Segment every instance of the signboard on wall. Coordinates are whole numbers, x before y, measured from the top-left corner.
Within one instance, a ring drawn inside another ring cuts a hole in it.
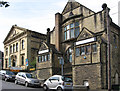
[[[11,66],[10,71],[15,72],[20,72],[21,69],[22,71],[22,68],[20,67],[12,67]]]
[[[11,58],[9,58],[9,67],[11,67]]]
[[[28,66],[28,59],[26,59],[26,66]]]

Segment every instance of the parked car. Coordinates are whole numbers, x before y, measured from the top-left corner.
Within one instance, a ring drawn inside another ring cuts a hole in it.
[[[0,74],[1,76],[7,72],[4,70],[0,70]]]
[[[8,81],[15,81],[15,74],[13,72],[5,70],[1,70],[0,73],[2,77],[3,80]]]
[[[18,72],[18,74],[16,76],[15,80],[15,84],[19,84],[20,83],[25,85],[26,87],[31,86],[40,86],[41,85],[39,80],[33,77],[32,74],[23,72]]]
[[[73,86],[72,79],[64,76],[59,75],[55,75],[47,79],[44,83],[43,87],[44,91],[48,91],[50,89],[60,91],[68,90],[69,91],[73,89]]]
[[[0,70],[0,75],[1,79],[3,79],[3,75],[7,72],[4,70]]]

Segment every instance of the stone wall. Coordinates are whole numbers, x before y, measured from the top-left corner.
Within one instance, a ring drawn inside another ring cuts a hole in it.
[[[100,64],[91,64],[93,65],[89,65],[77,66],[73,67],[73,84],[76,85],[84,85],[84,81],[88,81],[90,88],[98,89],[101,88],[101,70],[100,72],[101,67]]]
[[[51,75],[52,77],[52,69],[51,68],[47,68],[45,69],[41,69],[37,70],[37,78],[40,79],[48,79]]]

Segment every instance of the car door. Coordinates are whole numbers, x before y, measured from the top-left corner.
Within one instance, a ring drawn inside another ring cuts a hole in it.
[[[21,81],[24,85],[25,83],[26,78],[25,74],[22,74],[21,79]]]
[[[48,82],[48,86],[50,89],[54,89],[58,86],[59,82],[59,77],[51,77]]]
[[[16,76],[17,81],[21,83],[21,73],[18,73]]]

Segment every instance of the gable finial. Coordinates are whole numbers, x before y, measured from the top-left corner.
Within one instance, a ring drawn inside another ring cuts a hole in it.
[[[69,16],[70,16],[74,15],[72,11],[73,7],[72,6],[72,2],[75,2],[75,0],[71,0],[67,1],[70,3],[70,12]]]
[[[74,0],[68,0],[68,2],[77,2]]]

